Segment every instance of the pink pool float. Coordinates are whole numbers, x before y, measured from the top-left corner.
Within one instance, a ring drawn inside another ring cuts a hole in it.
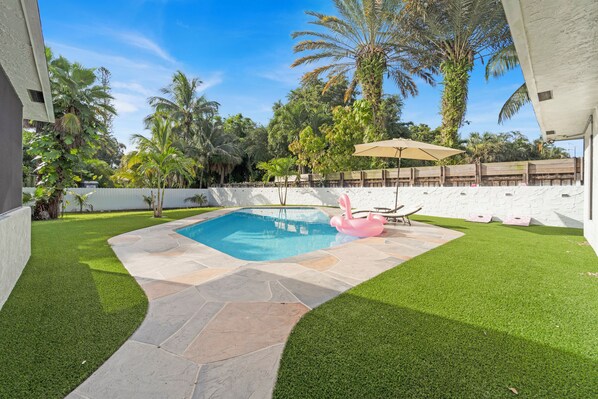
[[[339,232],[356,237],[371,237],[380,235],[384,230],[384,225],[387,221],[383,216],[379,215],[368,214],[367,218],[354,219],[352,213],[350,199],[345,193],[339,199],[340,208],[345,212],[344,216],[338,215],[331,218],[330,223],[331,226],[336,228]]]

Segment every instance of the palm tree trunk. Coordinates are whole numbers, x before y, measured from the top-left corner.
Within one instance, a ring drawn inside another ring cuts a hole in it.
[[[164,202],[165,192],[165,187],[166,183],[164,183],[162,189],[161,201],[160,208],[160,215],[158,216],[162,217],[163,211]]]
[[[279,198],[279,201],[281,205],[285,205],[283,204],[282,189],[282,183],[280,182],[276,183],[275,181],[275,185],[276,185]]]
[[[284,178],[284,196],[282,201],[282,205],[285,206],[286,206],[287,195],[288,185],[288,178],[286,175]]]
[[[380,114],[380,105],[382,97],[384,71],[386,71],[387,67],[385,53],[374,51],[363,56],[357,63],[357,77],[362,88],[364,97],[371,105],[372,109],[374,126],[376,130],[376,134],[382,137],[384,133],[384,122]]]
[[[60,213],[60,207],[62,200],[62,193],[60,190],[56,190],[54,194],[48,199],[47,206],[47,211],[50,219],[56,219],[59,217]]]
[[[154,218],[159,217],[159,210],[160,193],[160,189],[158,184],[158,188],[156,194],[156,198],[154,202],[153,209],[153,214]]]
[[[441,129],[441,141],[442,145],[455,148],[458,144],[458,132],[463,123],[467,108],[468,86],[470,75],[473,65],[468,59],[463,59],[459,60],[447,60],[443,62],[440,68],[443,76],[443,83],[444,87],[443,91],[441,107],[442,122]]]

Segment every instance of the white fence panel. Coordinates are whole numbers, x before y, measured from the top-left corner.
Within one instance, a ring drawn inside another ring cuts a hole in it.
[[[144,202],[143,195],[149,196],[152,192],[156,195],[157,189],[141,188],[73,188],[67,190],[68,193],[73,192],[80,194],[94,192],[89,198],[89,202],[93,207],[93,211],[137,210],[149,210],[148,205]],[[185,202],[185,199],[197,194],[201,194],[205,195],[207,200],[211,200],[209,190],[205,189],[165,189],[164,208],[181,208],[198,206],[196,204]],[[68,203],[66,208],[67,212],[78,212],[79,209],[71,194],[67,194],[66,199]],[[33,192],[34,188],[25,188],[24,191]]]
[[[530,216],[533,223],[547,225],[579,228],[583,227],[583,186],[519,186],[515,187],[404,187],[399,189],[399,203],[407,205],[423,205],[421,215],[464,218],[474,214],[490,214],[497,220],[502,220],[512,215],[519,216]],[[300,205],[316,205],[337,206],[338,197],[345,192],[349,196],[353,207],[361,209],[373,209],[373,207],[393,207],[395,200],[395,188],[288,188],[287,204]],[[276,188],[210,188],[212,203],[224,206],[241,206],[279,204]]]
[[[532,222],[538,224],[579,228],[583,227],[583,186],[519,186],[515,187],[404,187],[400,189],[399,202],[408,205],[423,205],[422,215],[465,218],[473,214],[489,214],[494,216],[495,220],[502,220],[511,215],[532,217]],[[211,206],[232,206],[277,205],[279,202],[276,188],[212,188],[208,189],[166,189],[165,208],[180,208],[196,206],[183,200],[197,194],[204,194]],[[394,188],[289,188],[287,204],[294,205],[337,206],[338,197],[345,192],[351,198],[353,207],[365,209],[371,209],[378,206],[387,207],[394,205]],[[151,189],[123,188],[78,188],[67,190],[79,193],[95,192],[89,197],[95,211],[149,209],[143,199],[143,195],[150,195]],[[69,194],[67,212],[78,211],[77,205]],[[23,191],[33,192],[33,188],[27,188]]]

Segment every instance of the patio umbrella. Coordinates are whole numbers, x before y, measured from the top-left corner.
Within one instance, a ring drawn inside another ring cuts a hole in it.
[[[354,156],[367,156],[393,158],[398,158],[398,167],[397,182],[395,196],[395,209],[398,205],[398,197],[399,179],[401,164],[401,159],[432,160],[437,161],[464,152],[456,149],[405,139],[393,139],[388,140],[355,145],[355,149]]]

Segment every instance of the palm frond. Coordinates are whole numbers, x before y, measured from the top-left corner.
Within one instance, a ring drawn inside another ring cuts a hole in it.
[[[501,124],[506,120],[511,118],[526,104],[530,101],[529,95],[526,84],[524,83],[513,93],[505,103],[499,112],[498,123]]]
[[[508,71],[516,68],[519,64],[518,56],[513,43],[504,47],[495,52],[488,60],[485,70],[485,77],[487,81],[491,77],[497,77],[501,76]]]

